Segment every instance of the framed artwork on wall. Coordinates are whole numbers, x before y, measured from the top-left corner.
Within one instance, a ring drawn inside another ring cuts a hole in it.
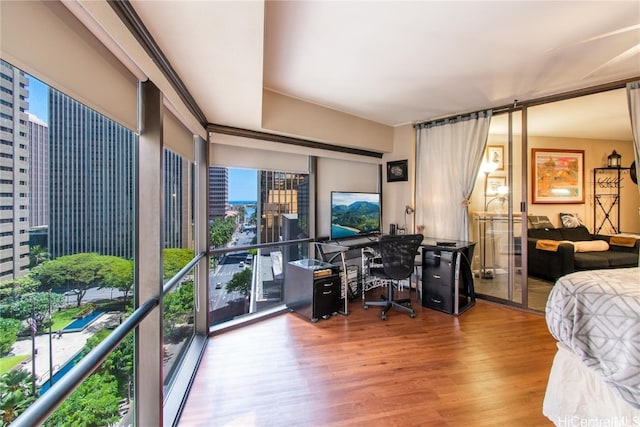
[[[506,187],[506,177],[502,176],[495,177],[489,176],[487,178],[487,196],[493,196],[499,194],[500,187]]]
[[[408,181],[408,160],[401,160],[399,161],[393,161],[387,162],[387,182],[404,181]]]
[[[486,161],[497,164],[496,170],[504,170],[504,146],[500,145],[487,145],[486,150]]]
[[[531,149],[532,185],[532,202],[536,204],[567,204],[572,203],[579,204],[584,203],[585,198],[584,191],[584,150]]]

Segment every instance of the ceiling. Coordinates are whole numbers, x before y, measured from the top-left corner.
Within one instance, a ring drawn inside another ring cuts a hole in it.
[[[260,130],[263,88],[387,125],[394,126],[504,105],[640,76],[640,2],[522,1],[195,1],[132,1],[133,6],[210,122]],[[630,140],[631,136],[624,89],[611,92],[530,108],[530,134]]]

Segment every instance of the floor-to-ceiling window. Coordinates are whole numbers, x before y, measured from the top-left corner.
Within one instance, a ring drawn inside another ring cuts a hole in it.
[[[133,281],[134,221],[134,159],[137,137],[134,132],[59,91],[45,84],[2,60],[0,67],[2,94],[2,131],[0,135],[0,160],[2,217],[0,227],[3,261],[0,265],[0,322],[4,344],[0,350],[0,400],[4,421],[10,421],[60,380],[99,342],[118,326],[131,310]],[[97,420],[112,423],[122,419],[131,408],[133,363],[132,339],[126,339],[115,353],[65,401],[50,418],[46,425],[89,425]],[[78,410],[97,394],[93,412]],[[10,395],[5,387],[22,390],[22,396]]]
[[[275,171],[246,168],[231,168],[216,166],[209,169],[209,185],[210,203],[209,210],[210,244],[213,251],[209,281],[210,300],[209,305],[211,325],[215,325],[281,306],[284,302],[284,279],[286,262],[308,257],[307,245],[287,242],[309,238],[309,173]]]

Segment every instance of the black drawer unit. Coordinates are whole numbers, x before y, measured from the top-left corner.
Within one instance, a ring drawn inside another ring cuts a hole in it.
[[[466,252],[464,248],[455,247],[450,249],[437,247],[430,247],[423,245],[422,270],[422,306],[451,314],[459,314],[475,303],[475,295],[470,295],[473,291],[473,284],[469,282],[468,274],[464,274],[468,268],[465,256]]]
[[[423,252],[422,301],[422,305],[434,309],[448,313],[453,313],[453,297],[452,292],[453,288],[451,284],[453,280],[454,274],[453,252],[446,252],[434,250],[426,250]]]
[[[284,293],[285,303],[290,310],[314,322],[322,318],[327,318],[338,312],[341,286],[338,266],[318,260],[309,259],[288,262],[286,270]]]

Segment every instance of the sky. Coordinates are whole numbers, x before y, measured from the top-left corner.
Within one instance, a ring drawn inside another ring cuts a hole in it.
[[[28,111],[47,123],[48,123],[48,87],[43,83],[28,74],[29,85],[28,87],[29,93],[28,101],[29,105]]]
[[[228,178],[229,190],[228,199],[230,202],[237,201],[257,201],[257,170],[251,169],[247,169],[229,168],[229,174]]]

